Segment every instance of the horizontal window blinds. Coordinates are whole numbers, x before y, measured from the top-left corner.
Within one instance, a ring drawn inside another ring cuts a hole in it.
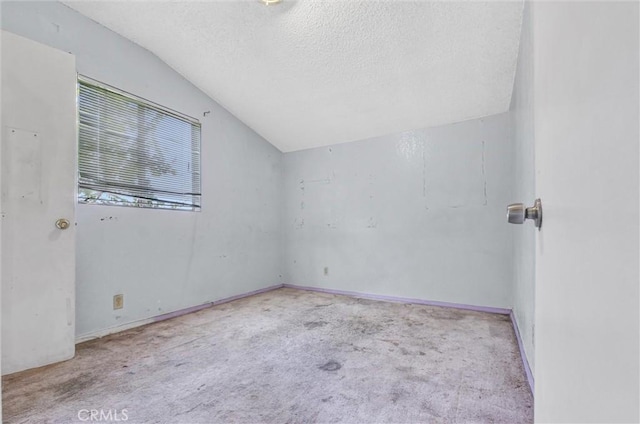
[[[91,202],[179,209],[199,209],[201,194],[200,155],[200,123],[145,101],[80,78],[78,85],[79,133],[79,200],[85,202]]]

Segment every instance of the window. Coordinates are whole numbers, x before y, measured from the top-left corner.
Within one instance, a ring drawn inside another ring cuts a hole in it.
[[[132,95],[84,77],[79,77],[78,85],[79,133],[79,181],[78,198],[80,203],[87,203],[188,210],[199,210],[201,194],[200,159],[200,123],[196,120]]]

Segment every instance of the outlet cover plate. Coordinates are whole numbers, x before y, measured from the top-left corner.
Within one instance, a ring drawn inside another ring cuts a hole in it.
[[[123,294],[118,294],[113,296],[113,309],[115,310],[124,308],[123,307]]]

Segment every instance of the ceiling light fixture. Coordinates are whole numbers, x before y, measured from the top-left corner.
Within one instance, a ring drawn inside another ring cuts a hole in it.
[[[268,6],[271,5],[280,3],[283,0],[258,0],[260,1],[264,4]]]

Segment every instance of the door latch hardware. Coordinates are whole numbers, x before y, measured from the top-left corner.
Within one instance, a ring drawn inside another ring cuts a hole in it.
[[[536,199],[532,207],[525,208],[524,204],[520,203],[510,204],[507,208],[507,218],[509,223],[514,224],[523,224],[526,219],[532,219],[535,225],[540,231],[542,223],[542,207],[540,199]]]
[[[55,224],[57,228],[63,230],[67,229],[70,225],[70,223],[67,219],[61,218],[56,221]]]

